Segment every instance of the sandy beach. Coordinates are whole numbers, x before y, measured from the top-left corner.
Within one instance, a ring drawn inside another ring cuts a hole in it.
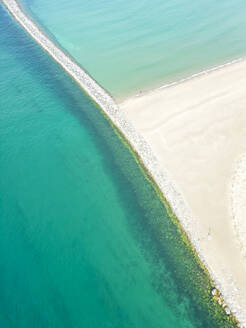
[[[246,294],[246,260],[244,256],[246,241],[246,231],[242,227],[246,215],[245,206],[246,195],[242,193],[245,188],[245,158],[244,153],[246,149],[246,95],[245,91],[246,79],[246,61],[241,61],[200,75],[194,78],[167,88],[160,88],[140,96],[129,99],[119,105],[126,115],[151,146],[161,165],[167,169],[172,179],[181,191],[191,210],[193,219],[192,225],[198,225],[197,243],[206,261],[221,283],[226,294],[230,293],[230,280],[235,285],[242,297],[234,296],[245,310]]]

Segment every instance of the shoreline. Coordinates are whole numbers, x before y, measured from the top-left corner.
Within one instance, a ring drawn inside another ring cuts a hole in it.
[[[130,99],[142,97],[156,92],[156,91],[173,87],[190,81],[196,79],[201,78],[206,75],[210,74],[216,71],[222,70],[233,65],[246,61],[246,56],[244,57],[240,57],[224,63],[223,64],[210,67],[208,69],[202,70],[182,78],[178,80],[172,82],[168,82],[162,85],[155,87],[151,87],[139,93],[136,93],[128,96],[126,95],[122,97],[117,97],[116,100],[117,104],[120,105],[126,102]]]
[[[246,327],[246,313],[242,309],[237,301],[240,297],[239,292],[232,287],[233,283],[226,286],[222,285],[215,272],[207,262],[200,249],[198,241],[199,236],[192,222],[194,222],[190,209],[179,190],[170,179],[169,174],[158,162],[149,145],[142,136],[138,133],[130,122],[126,119],[124,114],[118,107],[111,96],[90,77],[80,66],[75,63],[44,35],[32,21],[24,14],[15,0],[1,0],[15,19],[41,46],[56,62],[60,64],[64,69],[80,86],[102,109],[106,116],[110,119],[112,123],[126,139],[137,154],[148,172],[170,206],[174,214],[178,219],[182,227],[186,233],[199,258],[208,270],[211,277],[216,286],[221,292],[226,303],[229,307],[232,313],[241,324],[242,327]]]

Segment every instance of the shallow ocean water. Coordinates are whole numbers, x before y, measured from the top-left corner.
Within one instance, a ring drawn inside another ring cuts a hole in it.
[[[246,55],[246,0],[199,0],[195,1],[185,0],[130,0],[69,0],[21,0],[25,7],[40,24],[44,28],[51,33],[56,40],[106,89],[116,97],[120,99],[138,92],[189,76],[194,73],[232,60]]]
[[[0,3],[0,207],[0,328],[16,327],[21,328],[56,327],[149,328],[233,327],[231,321],[209,295],[212,287],[207,276],[181,234],[177,225],[170,218],[157,193],[129,149],[97,107],[72,80],[10,17]]]

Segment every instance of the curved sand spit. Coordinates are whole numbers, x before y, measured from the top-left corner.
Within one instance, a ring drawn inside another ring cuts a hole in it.
[[[246,272],[246,198],[245,193],[246,183],[245,178],[246,162],[244,153],[246,144],[246,60],[241,59],[228,65],[199,74],[195,77],[167,88],[157,89],[137,97],[132,97],[120,104],[120,107],[127,117],[141,133],[145,138],[155,153],[160,164],[167,169],[171,178],[178,186],[192,212],[191,225],[198,224],[198,236],[196,242],[210,269],[216,276],[221,285],[221,289],[227,301],[233,298],[234,304],[239,306],[237,316],[245,328]],[[230,280],[238,291],[230,287]]]
[[[163,193],[165,197],[187,233],[199,256],[208,269],[217,287],[222,293],[227,304],[240,323],[242,327],[246,327],[246,307],[244,304],[243,299],[230,272],[224,271],[222,276],[216,270],[207,260],[206,252],[200,249],[200,228],[198,222],[194,218],[190,209],[179,190],[170,179],[168,173],[159,163],[153,153],[149,145],[126,118],[109,94],[102,88],[78,65],[45,36],[43,32],[29,19],[21,9],[15,0],[2,0],[12,15],[41,46],[58,62],[91,97],[103,110],[113,123],[123,134],[141,158],[144,164]],[[214,254],[216,257],[216,248]]]

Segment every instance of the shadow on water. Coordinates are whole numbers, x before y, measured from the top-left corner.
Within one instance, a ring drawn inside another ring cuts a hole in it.
[[[195,327],[233,327],[234,325],[232,321],[210,295],[212,286],[207,274],[192,251],[179,227],[170,217],[156,190],[136,160],[135,156],[123,142],[115,130],[90,98],[83,93],[79,87],[65,71],[51,59],[22,29],[17,23],[10,19],[5,10],[0,6],[0,34],[2,27],[8,25],[9,35],[16,35],[14,39],[6,35],[5,42],[1,46],[7,49],[10,56],[14,56],[40,84],[40,79],[44,88],[51,89],[66,106],[69,112],[86,129],[103,156],[103,163],[105,171],[113,182],[121,205],[128,208],[128,213],[134,214],[128,216],[129,224],[132,232],[139,242],[142,250],[148,261],[152,263],[154,268],[153,286],[167,303],[166,290],[161,282],[165,279],[167,270],[175,283],[171,288],[175,288],[179,297],[178,302],[186,300],[191,321],[195,323]],[[31,65],[27,64],[25,53],[36,59]],[[176,299],[169,301],[171,307],[175,308]],[[39,109],[36,115],[42,115]],[[137,217],[135,212],[140,213]]]

